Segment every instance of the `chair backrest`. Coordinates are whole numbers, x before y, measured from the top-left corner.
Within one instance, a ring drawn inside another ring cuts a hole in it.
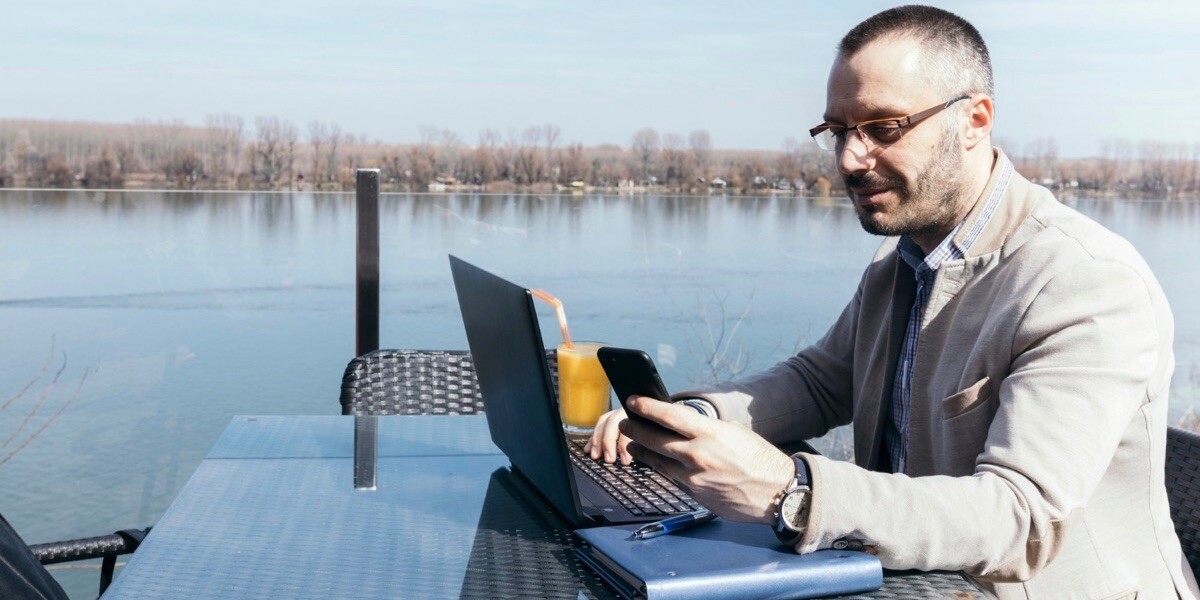
[[[1168,431],[1165,477],[1172,519],[1185,556],[1192,568],[1194,574],[1200,579],[1200,537],[1200,434],[1171,426]]]
[[[343,376],[340,401],[343,415],[446,414],[471,414],[482,413],[484,409],[471,356],[465,351],[383,350],[374,351],[355,358],[348,365]]]
[[[455,350],[392,350],[384,349],[368,353],[351,360],[343,375],[340,399],[343,415],[447,414],[476,414],[485,412],[472,358],[468,352]],[[546,354],[555,389],[557,389],[557,364],[555,352],[551,350]]]

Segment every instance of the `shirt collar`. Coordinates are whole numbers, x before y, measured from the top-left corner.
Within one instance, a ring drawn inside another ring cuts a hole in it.
[[[927,256],[918,245],[907,235],[900,238],[897,247],[899,255],[914,271],[918,276],[925,270],[936,272],[944,261],[963,259],[990,220],[1006,191],[1013,171],[1012,164],[1003,153],[996,151],[990,185],[976,202],[976,206],[982,205],[981,210],[961,239],[956,239],[960,232],[976,211],[972,209],[939,244]]]
[[[897,245],[897,249],[901,257],[918,275],[925,270],[936,272],[944,261],[964,258],[964,254],[954,242],[954,238],[964,223],[960,222],[927,256],[921,249],[909,236],[902,236]]]

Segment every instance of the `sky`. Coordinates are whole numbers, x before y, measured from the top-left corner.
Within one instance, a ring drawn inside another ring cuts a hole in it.
[[[250,134],[257,115],[290,119],[303,134],[312,120],[336,123],[344,130],[386,143],[415,142],[423,125],[452,130],[472,145],[482,130],[521,131],[530,125],[553,124],[561,128],[560,143],[628,145],[633,133],[643,127],[683,134],[704,128],[720,149],[781,149],[786,138],[804,139],[824,113],[825,83],[838,38],[864,18],[895,4],[871,1],[687,2],[672,0],[453,0],[364,2],[313,0],[106,1],[0,0],[9,5],[0,45],[0,117],[121,122],[180,119],[199,126],[209,114],[231,113],[244,117]],[[969,2],[932,2],[973,22],[989,46],[996,78],[996,136],[1012,153],[1045,137],[1056,141],[1060,157],[1097,156],[1105,139],[1200,144],[1200,78],[1194,75],[1200,60],[1200,1],[1073,0],[1060,2],[977,0]]]

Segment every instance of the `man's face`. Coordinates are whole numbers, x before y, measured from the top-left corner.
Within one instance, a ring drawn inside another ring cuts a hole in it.
[[[901,140],[887,146],[865,145],[854,130],[847,131],[847,141],[836,154],[838,166],[846,185],[848,195],[865,230],[877,235],[910,235],[915,241],[932,240],[935,244],[952,229],[960,217],[958,210],[963,184],[964,151],[956,129],[947,129],[945,115],[939,114],[906,129]],[[954,92],[930,88],[924,75],[918,43],[908,38],[885,38],[868,44],[852,57],[837,59],[830,73],[825,120],[830,123],[851,126],[870,120],[903,117],[950,100]]]

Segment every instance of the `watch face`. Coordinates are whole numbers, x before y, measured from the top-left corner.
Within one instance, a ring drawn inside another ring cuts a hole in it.
[[[806,489],[801,490],[795,490],[784,497],[781,504],[780,509],[781,514],[787,522],[788,526],[794,530],[799,530],[803,528],[807,521],[808,503],[808,499],[811,492]]]

